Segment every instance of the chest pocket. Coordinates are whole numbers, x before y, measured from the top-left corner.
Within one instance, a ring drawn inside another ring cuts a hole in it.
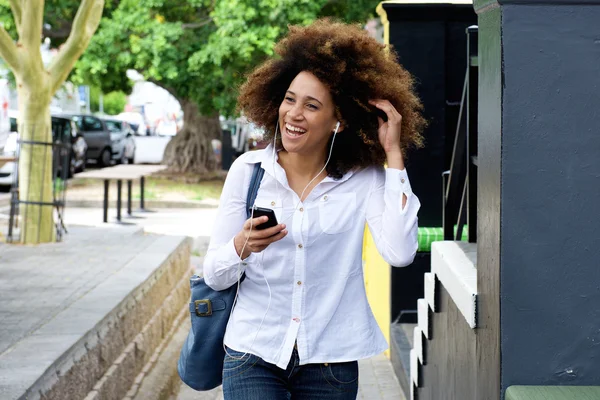
[[[330,194],[321,196],[319,200],[319,218],[320,226],[323,232],[329,234],[337,234],[347,231],[353,227],[358,217],[356,210],[356,193],[342,193],[340,194]]]

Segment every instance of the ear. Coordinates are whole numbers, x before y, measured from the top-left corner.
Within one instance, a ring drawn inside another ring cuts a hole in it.
[[[339,133],[343,131],[345,127],[343,123],[341,121],[337,121],[336,125],[333,127],[332,132],[336,132],[336,128],[337,129],[337,133]]]

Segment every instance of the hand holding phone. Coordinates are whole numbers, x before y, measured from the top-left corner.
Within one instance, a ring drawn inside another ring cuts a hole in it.
[[[251,214],[254,219],[265,216],[269,219],[267,221],[258,225],[254,226],[254,229],[261,230],[274,227],[278,224],[276,216],[273,210],[271,209],[254,206],[251,210]]]
[[[252,253],[257,253],[262,251],[267,248],[270,244],[280,240],[286,236],[288,232],[284,224],[277,224],[277,220],[274,211],[266,208],[255,207],[252,211],[254,218],[247,219],[242,230],[234,237],[234,245],[237,253],[241,259],[245,259]]]

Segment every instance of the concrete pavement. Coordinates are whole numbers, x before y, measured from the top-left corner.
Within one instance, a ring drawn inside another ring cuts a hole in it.
[[[87,396],[96,399],[123,398],[136,375],[148,361],[158,342],[164,339],[163,325],[173,324],[189,296],[188,287],[190,247],[189,240],[182,237],[145,234],[136,226],[121,227],[107,226],[102,228],[70,227],[70,233],[63,242],[33,246],[0,244],[0,399],[34,399],[48,400],[81,399]]]
[[[212,208],[186,209],[156,209],[151,212],[134,212],[134,218],[126,218],[122,220],[132,225],[111,223],[107,224],[102,223],[102,210],[95,208],[68,208],[65,213],[65,222],[70,232],[67,236],[79,234],[76,226],[94,226],[104,228],[107,233],[113,229],[122,230],[135,230],[143,227],[145,232],[169,235],[183,235],[195,238],[196,255],[200,255],[205,248],[216,219],[216,209]],[[405,400],[404,396],[388,359],[383,354],[369,359],[359,361],[360,375],[359,394],[358,399],[365,400],[379,400],[384,399]],[[215,400],[223,398],[219,387],[211,392],[196,392],[182,384],[178,384],[179,393],[170,399],[175,400]],[[112,208],[109,212],[109,221],[115,222],[116,218],[116,211]],[[108,259],[103,260],[110,262],[110,257],[107,252]],[[199,263],[195,266],[201,269]]]
[[[194,247],[197,251],[206,246],[216,219],[216,209],[212,208],[184,209],[167,209],[159,208],[150,213],[134,213],[135,218],[123,220],[141,226],[147,232],[172,235],[185,235],[196,238]],[[358,400],[406,400],[389,361],[384,354],[359,362],[360,375]],[[95,209],[76,208],[67,210],[66,215],[67,223],[89,224],[95,226],[102,226],[102,209]],[[220,388],[207,392],[197,392],[181,383],[179,394],[171,400],[222,400],[222,393]],[[116,210],[109,210],[109,221],[116,221]],[[196,263],[196,268],[201,270],[201,265]]]
[[[382,354],[372,358],[359,361],[359,391],[357,400],[406,400],[398,382],[394,374],[390,363],[386,356]],[[197,392],[183,384],[177,397],[172,397],[172,400],[223,400],[221,387],[208,392]]]

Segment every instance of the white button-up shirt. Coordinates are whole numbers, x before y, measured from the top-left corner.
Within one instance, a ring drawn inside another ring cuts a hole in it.
[[[421,203],[412,192],[406,171],[373,167],[347,173],[338,181],[328,176],[314,188],[303,203],[289,186],[284,169],[273,159],[273,152],[271,146],[264,150],[245,153],[234,162],[225,181],[215,226],[204,264],[204,280],[214,290],[222,290],[237,283],[238,269],[247,274],[240,286],[237,300],[227,327],[224,341],[227,346],[238,351],[251,353],[283,369],[287,367],[296,342],[301,364],[351,361],[370,357],[386,350],[388,346],[368,304],[364,283],[362,257],[364,229],[367,223],[379,252],[388,263],[395,266],[406,266],[412,262],[417,250],[417,214]],[[262,253],[253,253],[241,263],[232,239],[241,230],[246,218],[246,198],[254,165],[260,162],[265,172],[255,204],[274,210],[279,223],[284,223],[289,231],[286,237],[270,245]],[[406,206],[402,209],[402,194],[407,196]]]

